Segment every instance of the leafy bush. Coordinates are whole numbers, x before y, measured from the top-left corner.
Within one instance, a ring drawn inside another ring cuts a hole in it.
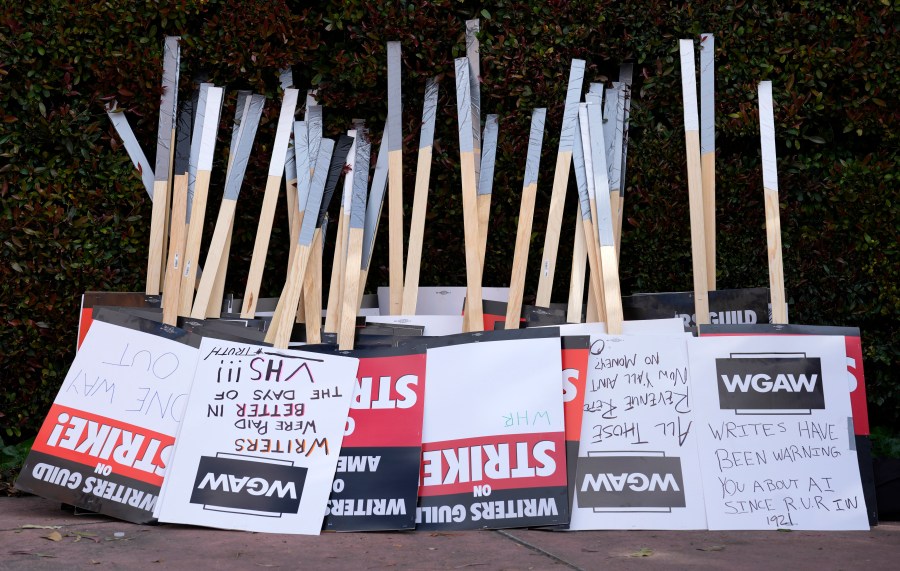
[[[692,287],[677,39],[715,32],[717,76],[718,286],[724,288],[768,285],[755,88],[760,79],[774,82],[786,286],[793,322],[861,326],[873,423],[900,421],[900,397],[891,368],[900,358],[897,322],[900,317],[897,187],[898,137],[897,10],[895,3],[715,0],[703,3],[498,0],[487,7],[470,0],[374,3],[356,0],[309,3],[250,0],[108,1],[92,3],[49,1],[8,3],[0,17],[0,320],[0,405],[3,435],[19,439],[36,431],[73,355],[79,295],[86,290],[142,291],[151,205],[102,108],[116,97],[151,160],[154,152],[163,36],[182,35],[182,97],[200,76],[229,87],[218,149],[228,147],[235,89],[251,89],[270,97],[240,198],[227,290],[243,292],[278,111],[278,69],[292,65],[296,86],[316,89],[325,109],[326,136],[337,136],[355,116],[366,119],[377,145],[386,113],[385,42],[399,39],[403,45],[405,196],[408,222],[425,78],[439,76],[441,90],[421,284],[463,284],[464,274],[453,58],[464,55],[464,19],[481,18],[482,112],[500,114],[500,138],[484,285],[508,284],[531,108],[548,107],[531,261],[541,254],[569,65],[573,57],[587,60],[586,81],[615,81],[621,61],[636,63],[621,265],[622,292],[687,290]],[[277,216],[263,294],[277,296],[285,271],[287,224],[282,209]],[[560,300],[566,296],[575,207],[574,183],[570,183],[554,291]],[[225,151],[216,158],[206,235],[208,240],[224,178]],[[388,282],[384,227],[369,279],[369,288]],[[525,292],[535,292],[538,273],[531,267]]]

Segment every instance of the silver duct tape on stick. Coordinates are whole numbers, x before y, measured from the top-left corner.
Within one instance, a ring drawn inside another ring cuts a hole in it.
[[[784,280],[780,222],[780,212],[778,192],[777,161],[775,146],[775,134],[774,105],[771,82],[765,81],[760,83],[758,88],[761,147],[767,238],[767,243],[772,311],[772,321],[776,324],[787,324],[788,320]]]
[[[193,208],[193,199],[195,192],[196,182],[199,165],[202,135],[204,127],[209,89],[215,86],[209,82],[200,84],[196,110],[194,120],[194,125],[189,159],[188,196],[187,210],[185,219],[186,223],[190,223],[191,215]],[[215,120],[218,121],[218,113]]]
[[[309,160],[310,176],[312,177],[317,167],[318,153],[323,134],[323,108],[317,105],[307,106],[308,145],[309,143]]]
[[[616,248],[617,256],[621,249],[621,241],[624,213],[624,206],[626,182],[626,172],[627,152],[629,137],[630,111],[633,76],[633,65],[623,63],[620,67],[619,88],[620,93],[621,137],[621,152],[619,173],[618,178],[619,198],[616,215],[614,221],[614,234],[616,238]]]
[[[390,293],[389,314],[396,315],[400,313],[402,304],[404,249],[403,230],[403,218],[402,133],[401,44],[397,42],[387,42],[388,91],[388,166],[389,188],[388,212],[389,234],[389,287]]]
[[[250,95],[242,98],[243,103],[236,115],[236,121],[233,138],[233,147],[230,154],[230,167],[226,176],[226,182],[224,193],[205,264],[206,270],[201,279],[191,312],[191,318],[202,319],[206,317],[218,317],[221,310],[221,299],[217,291],[217,283],[224,285],[237,202],[265,102],[265,97],[261,95]]]
[[[176,136],[173,171],[174,175],[187,175],[189,169],[192,131],[192,122],[195,104],[192,99],[189,98],[181,103],[176,122]]]
[[[159,295],[161,286],[163,265],[168,236],[168,223],[171,185],[170,180],[171,157],[175,136],[175,116],[177,108],[177,98],[179,55],[179,36],[168,36],[165,40],[163,54],[163,70],[162,91],[157,138],[156,158],[154,172],[154,179],[153,203],[149,241],[146,291],[147,295]]]
[[[478,195],[492,195],[494,169],[495,171],[499,123],[498,115],[494,114],[490,114],[486,116],[484,132],[482,139],[481,171],[479,174]]]
[[[377,156],[375,169],[372,179],[366,213],[365,229],[363,247],[363,256],[360,268],[365,271],[369,270],[373,249],[387,184],[388,172],[388,155],[386,137],[387,125],[384,132]]]
[[[710,324],[706,262],[706,244],[704,226],[702,184],[702,177],[700,161],[699,118],[697,103],[697,84],[693,40],[680,40],[680,48],[682,79],[682,89],[684,104],[684,118],[690,216],[694,291],[696,321],[697,325]]]
[[[475,172],[474,144],[472,130],[470,67],[467,58],[457,58],[455,62],[459,144],[461,169],[467,286],[466,297],[467,301],[464,325],[464,331],[482,331],[484,327],[483,320],[481,284],[481,262],[479,254],[479,230],[477,200],[477,182]]]
[[[483,148],[482,143],[481,130],[480,72],[480,46],[477,35],[480,31],[480,22],[477,18],[465,21],[466,29],[466,54],[470,67],[470,73],[469,77],[470,83],[473,141],[473,145],[475,156],[475,174],[480,188],[481,157]]]
[[[553,285],[565,197],[571,164],[578,104],[581,97],[585,63],[583,60],[573,60],[570,71],[557,160],[549,209],[548,221],[541,262],[536,304],[545,307],[550,304]]]
[[[204,100],[202,90],[200,100],[204,110],[203,116],[198,118],[198,126],[203,125],[199,135],[194,192],[191,198],[191,211],[186,244],[179,304],[179,316],[190,316],[193,301],[193,297],[198,271],[200,249],[201,245],[211,172],[224,90],[220,87],[208,86]],[[192,157],[194,151],[192,139]]]
[[[113,102],[106,106],[106,112],[123,143],[124,146],[133,164],[140,174],[144,186],[152,202],[154,196],[154,174],[153,169],[140,146],[126,117],[123,111],[118,110],[116,102]]]
[[[265,341],[279,348],[286,348],[289,342],[294,320],[298,307],[316,227],[316,221],[324,190],[327,169],[321,169],[310,186],[302,224],[298,236],[298,242],[291,246],[297,250],[288,273],[285,285],[281,294]],[[317,160],[327,165],[333,152],[334,142],[329,139],[322,139]],[[299,122],[295,122],[295,137],[297,137],[297,131]]]
[[[322,227],[327,216],[327,211],[332,199],[340,177],[342,175],[347,164],[347,159],[356,138],[348,135],[341,135],[335,145],[327,175],[322,201],[318,215],[317,226]]]
[[[355,325],[358,308],[360,272],[356,270],[361,266],[362,249],[368,186],[368,178],[371,147],[365,127],[361,124],[357,126],[355,157],[356,170],[353,174],[353,193],[349,225],[345,276],[338,334],[339,349],[352,349],[354,345]]]
[[[519,327],[522,303],[524,292],[524,286],[531,235],[542,144],[545,129],[546,109],[539,108],[533,110],[532,114],[528,148],[527,152],[522,194],[510,286],[505,325],[505,329],[515,329]]]
[[[414,315],[416,310],[422,251],[424,238],[424,230],[432,156],[438,97],[438,84],[435,78],[430,78],[426,84],[415,186],[404,282],[401,310],[402,315]]]
[[[715,99],[714,38],[712,34],[706,33],[700,35],[700,144],[704,216],[704,227],[706,242],[706,256],[708,289],[716,290],[716,267],[715,172]]]

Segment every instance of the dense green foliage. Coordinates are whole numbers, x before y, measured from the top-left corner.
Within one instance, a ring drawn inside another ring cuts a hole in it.
[[[453,58],[464,54],[464,19],[481,18],[482,112],[500,114],[500,142],[484,285],[508,285],[531,108],[548,107],[531,261],[540,255],[569,66],[573,57],[588,60],[586,81],[615,81],[620,62],[635,62],[621,268],[623,292],[688,290],[692,287],[683,129],[677,40],[708,31],[716,33],[717,82],[718,282],[720,289],[768,285],[756,100],[757,82],[773,81],[786,287],[794,323],[860,326],[871,409],[876,424],[900,420],[900,395],[892,369],[900,360],[900,272],[898,188],[898,6],[890,0],[864,2],[711,0],[707,2],[496,1],[485,7],[473,1],[370,2],[357,0],[298,3],[274,0],[77,1],[3,2],[0,26],[0,433],[12,442],[34,434],[73,357],[79,295],[86,290],[142,291],[151,204],[103,109],[113,97],[124,108],[149,159],[154,160],[163,36],[182,35],[181,96],[200,75],[228,88],[210,205],[218,201],[236,89],[251,89],[270,97],[240,199],[227,291],[243,292],[279,104],[278,69],[291,65],[298,88],[316,87],[325,111],[326,136],[338,136],[356,116],[367,120],[377,144],[386,112],[386,40],[400,40],[403,46],[404,156],[407,221],[411,200],[425,78],[440,75],[441,87],[422,284],[463,284],[464,274]],[[283,210],[278,217],[264,285],[266,295],[276,295],[285,276],[286,226]],[[561,239],[555,298],[565,297],[573,231],[568,221]],[[369,280],[370,287],[387,282],[384,227]],[[575,197],[571,184],[565,220],[575,217]],[[532,266],[525,292],[535,292],[538,272]]]

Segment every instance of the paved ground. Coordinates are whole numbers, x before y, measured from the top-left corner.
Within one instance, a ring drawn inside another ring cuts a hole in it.
[[[900,568],[900,522],[884,523],[867,532],[624,532],[606,531],[565,533],[527,530],[433,533],[428,532],[327,534],[318,537],[234,532],[175,525],[141,526],[93,515],[77,515],[61,510],[59,504],[35,496],[0,498],[0,569],[151,569],[353,569],[611,569],[620,570],[689,569],[699,571],[706,569],[804,569],[829,570],[836,569],[895,570]]]

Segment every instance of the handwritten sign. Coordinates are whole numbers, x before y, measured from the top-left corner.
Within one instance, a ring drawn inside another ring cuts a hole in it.
[[[568,520],[563,409],[560,376],[562,370],[560,340],[556,329],[488,332],[443,338],[444,347],[429,347],[427,354],[427,385],[423,431],[423,447],[417,530],[499,528],[560,524]]]
[[[82,508],[137,523],[151,522],[163,480],[169,465],[178,427],[185,413],[191,381],[197,358],[197,350],[183,343],[95,320],[90,327],[28,456],[16,484],[17,488]]]
[[[340,450],[358,364],[357,359],[256,346],[213,339],[203,339],[187,412],[179,434],[179,441],[158,513],[160,521],[264,532],[319,534]]]
[[[694,380],[696,410],[703,411],[697,426],[706,491],[706,503],[710,529],[748,529],[849,530],[868,529],[868,521],[853,442],[853,432],[843,338],[834,336],[782,336],[706,337],[689,342],[691,374]]]
[[[570,529],[702,529],[706,527],[702,480],[698,458],[694,410],[684,333],[674,336],[626,335],[592,335],[581,437],[575,480],[575,499]]]
[[[361,531],[414,529],[419,471],[422,447],[422,428],[424,405],[426,356],[424,350],[419,351],[390,348],[352,351],[359,360],[359,368],[347,423],[325,519],[325,529],[335,531]]]

